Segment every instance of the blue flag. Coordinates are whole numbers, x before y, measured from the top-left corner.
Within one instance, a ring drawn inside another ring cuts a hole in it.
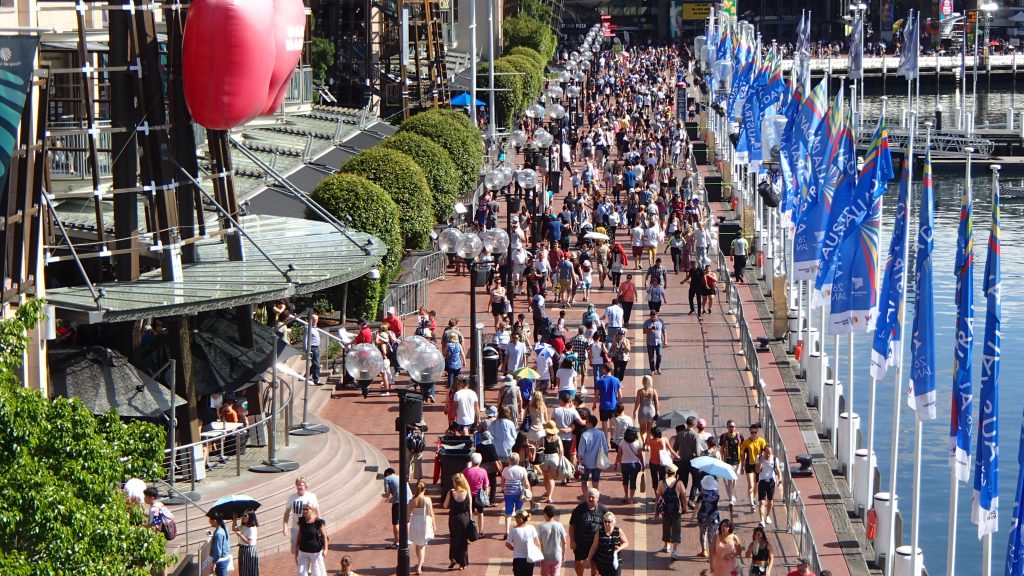
[[[1009,576],[1024,576],[1024,532],[1021,528],[1022,511],[1021,507],[1024,502],[1024,418],[1023,416],[1019,442],[1018,459],[1019,471],[1016,490],[1016,494],[1009,534],[1004,575]]]
[[[840,251],[842,255],[837,267],[831,295],[830,322],[830,332],[834,334],[857,332],[868,332],[874,328],[874,317],[877,305],[877,269],[882,197],[878,196],[875,200],[870,211],[857,227],[856,231],[846,239]]]
[[[933,247],[934,221],[933,215],[934,197],[934,188],[932,176],[930,145],[925,158],[919,226],[915,281],[915,314],[912,330],[910,378],[910,407],[916,411],[918,421],[933,420],[936,416],[934,321],[934,295],[932,279],[932,263],[931,258]]]
[[[957,279],[955,299],[957,307],[957,326],[954,359],[954,387],[952,392],[950,463],[954,468],[957,481],[966,482],[970,479],[973,395],[972,364],[974,332],[973,277],[974,258],[973,235],[973,213],[970,188],[962,190],[960,218],[958,233],[955,272]]]
[[[903,76],[908,80],[919,77],[919,69],[918,60],[920,48],[920,40],[919,27],[920,13],[915,17],[915,12],[911,9],[904,23],[904,40],[900,52],[900,57],[897,74]]]
[[[843,210],[852,202],[857,186],[857,160],[856,149],[853,139],[852,112],[848,107],[844,112],[842,128],[838,137],[839,148],[837,155],[836,162],[830,170],[828,178],[831,184],[824,191],[824,199],[827,216],[824,231],[830,230],[828,223],[837,210]],[[823,249],[819,249],[819,258],[817,275],[815,279],[815,289],[812,293],[812,307],[820,306],[824,296],[831,293],[836,266],[825,266]],[[833,251],[832,257],[838,261],[840,249],[838,245]],[[820,246],[824,248],[824,235]]]
[[[864,54],[863,37],[863,13],[859,11],[853,22],[848,59],[848,78],[853,79],[863,79],[863,58]]]
[[[810,71],[810,63],[811,57],[809,43],[811,16],[810,12],[802,13],[801,19],[798,25],[796,59],[798,83],[805,91],[809,91],[811,78]]]
[[[906,263],[906,240],[909,234],[909,224],[910,162],[904,161],[903,166],[896,215],[880,296],[880,302],[873,340],[871,359],[871,376],[877,380],[881,380],[885,377],[888,367],[895,363],[895,355],[902,337],[902,327],[900,323],[902,308],[905,304],[904,291],[905,285],[904,278],[907,271]],[[908,142],[906,158],[910,157],[910,147]]]
[[[892,161],[888,144],[888,135],[884,114],[879,119],[869,150],[852,195],[840,195],[838,189],[833,198],[833,203],[830,209],[821,251],[821,264],[815,284],[815,288],[820,294],[838,263],[839,248],[850,235],[857,231],[860,224],[873,208],[875,202],[886,190],[887,181],[893,177]]]
[[[1000,361],[1001,287],[1000,255],[1001,250],[1000,211],[1000,193],[997,173],[993,179],[993,195],[992,218],[983,285],[986,301],[986,321],[982,359],[981,384],[972,514],[972,519],[978,526],[979,538],[998,530],[998,418],[999,393],[998,389]]]

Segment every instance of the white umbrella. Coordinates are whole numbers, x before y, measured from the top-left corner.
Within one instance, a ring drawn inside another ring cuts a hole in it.
[[[601,240],[605,241],[609,240],[609,236],[603,233],[595,232],[589,232],[584,235],[584,239]]]

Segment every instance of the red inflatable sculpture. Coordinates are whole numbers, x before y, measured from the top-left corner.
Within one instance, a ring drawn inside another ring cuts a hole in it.
[[[260,115],[273,113],[283,101],[290,75],[300,59],[305,25],[304,7],[301,0],[194,0],[189,10],[183,40],[183,85],[186,104],[196,122],[209,129],[226,130],[245,123]]]

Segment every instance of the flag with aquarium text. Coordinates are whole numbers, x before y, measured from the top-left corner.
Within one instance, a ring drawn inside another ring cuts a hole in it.
[[[911,335],[910,393],[908,400],[910,407],[915,411],[918,422],[936,419],[934,320],[934,298],[932,260],[934,225],[934,189],[931,164],[930,148],[926,153],[921,197],[915,273],[915,313]]]
[[[986,298],[986,316],[980,385],[977,449],[975,463],[974,490],[972,500],[972,521],[978,525],[978,538],[998,531],[998,466],[999,462],[998,447],[999,441],[998,426],[1000,350],[1001,342],[1000,328],[1001,322],[1001,262],[1000,195],[998,176],[993,177],[993,198],[991,227],[982,288]]]
[[[39,42],[39,36],[13,36],[0,36],[0,182],[4,181],[9,169],[28,92],[31,87],[36,53]]]
[[[973,296],[974,284],[973,278],[974,258],[973,235],[973,204],[970,187],[962,190],[955,265],[956,285],[955,302],[957,306],[955,349],[954,354],[954,385],[952,393],[952,402],[950,436],[950,464],[954,467],[957,480],[961,482],[969,482],[971,466],[971,449],[973,398],[972,370],[973,366],[974,314]]]
[[[901,311],[905,304],[904,291],[904,276],[907,272],[906,261],[906,240],[909,233],[909,199],[911,186],[910,177],[910,163],[905,161],[903,165],[893,232],[890,242],[880,297],[872,348],[870,373],[873,378],[880,380],[884,378],[889,367],[895,363],[895,352],[899,347],[902,336],[902,327],[900,323]],[[911,151],[908,144],[907,155]]]

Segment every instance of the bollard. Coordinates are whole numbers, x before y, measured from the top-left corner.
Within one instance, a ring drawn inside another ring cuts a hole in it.
[[[811,327],[808,331],[808,343],[805,344],[805,350],[812,352],[816,351],[821,352],[821,341],[819,337],[819,329],[815,327]]]
[[[882,564],[881,558],[889,554],[890,535],[892,527],[890,524],[890,510],[892,506],[896,506],[898,512],[898,495],[894,496],[887,492],[879,492],[874,495],[874,509],[876,521],[876,533],[873,541],[877,564]]]
[[[807,406],[819,406],[821,393],[822,382],[821,373],[822,375],[821,364],[822,361],[820,352],[811,352],[809,356],[806,380],[807,392]]]
[[[935,111],[935,123],[936,123],[935,127],[937,131],[942,131],[942,124],[943,114],[941,105],[937,105]]]
[[[917,554],[918,559],[917,566],[917,574],[913,574],[912,567],[912,547],[908,545],[898,547],[896,551],[894,572],[895,576],[922,576],[924,573],[924,560],[923,551],[918,547]]]
[[[867,448],[856,449],[854,460],[854,467],[853,474],[854,482],[853,486],[855,507],[858,515],[863,511],[867,510],[871,504],[872,499],[872,495],[868,493],[869,484],[869,480],[872,473],[877,464],[876,456],[873,452],[869,460]]]
[[[855,479],[853,473],[853,466],[854,451],[856,447],[856,437],[860,424],[860,416],[856,413],[852,413],[853,426],[852,439],[850,433],[849,420],[851,416],[849,412],[843,412],[839,416],[837,449],[838,447],[837,457],[840,469],[844,471],[849,486],[854,487]]]
[[[1014,130],[1015,118],[1015,109],[1011,107],[1007,111],[1007,130]]]
[[[838,419],[838,397],[842,395],[842,383],[838,382],[834,379],[828,379],[824,381],[820,413],[821,423],[826,437],[832,440],[834,449],[836,445],[835,440],[835,430]]]
[[[789,334],[788,345],[788,353],[791,354],[795,353],[796,344],[800,336],[800,323],[799,314],[796,309],[791,308],[788,312],[787,315]]]

